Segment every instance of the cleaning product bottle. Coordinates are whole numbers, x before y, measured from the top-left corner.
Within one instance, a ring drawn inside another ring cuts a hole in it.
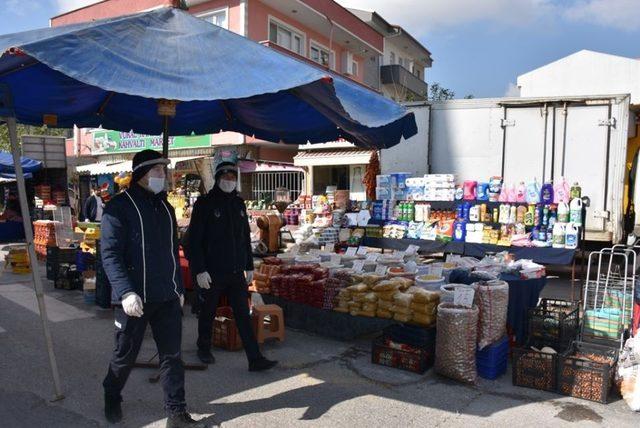
[[[570,222],[578,226],[582,226],[582,200],[579,198],[573,198],[570,204]]]
[[[529,205],[524,217],[524,222],[525,226],[534,226],[535,224],[535,205]]]
[[[463,199],[469,201],[474,200],[476,199],[477,185],[477,181],[469,180],[465,181],[464,180],[463,189]]]
[[[477,205],[475,205],[470,208],[469,213],[469,221],[473,222],[477,222],[480,221],[480,207]]]
[[[532,204],[536,204],[541,201],[540,200],[540,189],[536,179],[534,179],[534,181],[527,184],[526,201],[527,203]]]
[[[483,182],[477,184],[477,194],[476,199],[479,201],[488,201],[489,199],[489,183]]]
[[[560,180],[555,183],[554,188],[554,202],[557,203],[563,202],[568,203],[570,199],[570,191],[568,183],[564,177],[561,177]]]
[[[465,202],[463,205],[463,214],[461,218],[466,221],[469,221],[469,217],[471,205],[469,202]]]
[[[456,210],[456,219],[460,219],[464,218],[463,215],[463,204],[461,203],[457,205]]]
[[[498,223],[499,221],[499,209],[497,208],[493,208],[492,213],[492,219],[493,223]]]
[[[500,207],[499,219],[499,223],[503,224],[507,224],[509,220],[510,208],[511,207],[507,204],[501,204]]]
[[[516,203],[517,201],[517,189],[515,185],[513,185],[509,188],[507,196],[507,202],[512,203]]]
[[[578,246],[578,237],[579,229],[574,223],[570,223],[566,225],[565,244],[565,248],[570,249],[576,249]]]
[[[463,200],[464,194],[463,186],[457,185],[455,190],[454,197],[456,201],[460,201]]]
[[[581,198],[581,188],[578,182],[575,182],[571,188],[570,191],[570,198],[573,199],[577,198]]]
[[[510,206],[510,210],[508,224],[515,224],[517,219],[517,209],[515,205],[511,205],[513,206]]]
[[[544,205],[542,212],[542,225],[546,226],[550,225],[548,224],[549,214],[549,207],[548,205]]]
[[[565,248],[565,242],[566,228],[565,223],[558,222],[554,225],[552,235],[553,233],[553,244],[552,244],[554,248]]]
[[[524,223],[525,219],[525,216],[527,211],[527,207],[523,205],[521,205],[517,207],[516,218],[516,222],[519,223]]]
[[[490,218],[488,221],[487,218],[487,205],[485,204],[481,204],[480,207],[480,221],[485,222],[490,222]]]
[[[545,243],[546,243],[547,239],[547,229],[545,226],[541,226],[539,232],[538,237],[538,241]]]
[[[463,220],[457,220],[454,225],[454,229],[453,240],[456,242],[464,242],[466,238],[466,225],[467,223]]]
[[[534,225],[536,226],[540,226],[542,225],[541,222],[543,212],[543,207],[541,206],[536,206],[535,208],[534,221]]]
[[[564,223],[568,223],[569,221],[569,207],[567,203],[565,202],[559,202],[558,204],[557,213],[558,219],[557,217],[558,222]]]
[[[526,187],[524,182],[520,182],[517,188],[516,195],[516,201],[514,202],[521,203],[525,203],[526,201]]]
[[[554,202],[554,191],[553,186],[551,182],[545,182],[542,186],[540,192],[540,202],[544,204],[550,204]]]
[[[550,228],[553,228],[555,224],[557,221],[557,209],[555,205],[551,205],[549,208],[549,213],[548,224]]]

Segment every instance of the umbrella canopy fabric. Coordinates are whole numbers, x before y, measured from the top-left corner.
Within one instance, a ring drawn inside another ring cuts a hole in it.
[[[15,178],[15,170],[13,157],[11,153],[0,151],[0,176],[4,178]],[[39,171],[42,167],[42,162],[25,157],[20,157],[21,164],[26,177],[29,178],[32,173]]]
[[[11,91],[16,119],[25,124],[41,125],[45,114],[58,127],[95,127],[157,135],[163,131],[163,118],[157,114],[157,99],[177,100],[176,117],[171,119],[169,135],[184,135],[234,131],[269,141],[295,144],[333,141],[342,138],[366,148],[388,148],[417,133],[414,116],[402,106],[340,76],[315,67],[199,19],[180,9],[164,8],[144,13],[74,25],[36,30],[0,36],[0,83]]]

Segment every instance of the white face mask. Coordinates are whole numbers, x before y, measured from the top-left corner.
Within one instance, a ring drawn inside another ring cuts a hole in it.
[[[165,178],[149,177],[148,182],[148,186],[151,191],[155,194],[157,194],[165,190]]]
[[[222,191],[226,193],[230,193],[234,191],[236,187],[237,183],[236,181],[226,180],[223,179],[219,181],[219,186]]]

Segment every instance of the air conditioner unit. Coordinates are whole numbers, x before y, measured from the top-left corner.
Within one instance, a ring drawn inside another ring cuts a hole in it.
[[[344,51],[342,54],[341,59],[341,72],[344,74],[349,75],[353,75],[354,73],[353,66],[354,60],[353,55],[352,53],[348,51]]]

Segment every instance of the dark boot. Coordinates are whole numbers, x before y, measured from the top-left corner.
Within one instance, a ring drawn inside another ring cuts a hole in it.
[[[104,408],[105,416],[108,422],[113,424],[117,423],[121,421],[123,416],[121,406],[121,398],[115,398],[109,395],[105,395],[105,404]]]
[[[166,428],[180,428],[187,427],[191,428],[200,427],[204,427],[205,425],[193,419],[190,414],[185,411],[185,412],[178,414],[170,415],[167,420]]]
[[[202,349],[198,349],[197,354],[198,357],[203,364],[214,364],[215,362],[215,358],[212,354],[211,351]]]
[[[252,372],[266,371],[276,366],[279,362],[266,359],[263,355],[261,357],[249,363],[249,371]]]

